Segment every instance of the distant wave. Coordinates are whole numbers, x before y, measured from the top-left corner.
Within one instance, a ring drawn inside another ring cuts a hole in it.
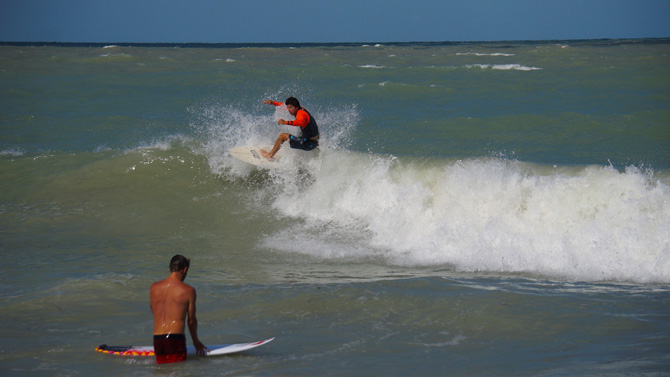
[[[122,53],[117,53],[115,54],[111,53],[109,54],[101,54],[100,57],[113,57],[126,58],[130,58],[133,56],[128,54]]]
[[[543,68],[531,66],[526,66],[521,64],[515,63],[517,64],[470,64],[462,66],[469,69],[477,68],[485,70],[487,69],[498,70],[507,70],[530,71],[543,70]],[[372,69],[392,69],[395,67],[390,67],[382,65],[367,64],[358,66],[359,68]],[[425,68],[432,69],[458,69],[454,66],[430,66],[428,67],[411,67],[409,68],[421,69]]]
[[[25,152],[19,148],[9,148],[2,151],[0,151],[0,156],[4,156],[13,157],[24,156]]]
[[[469,52],[467,53],[456,53],[456,55],[464,55],[483,56],[504,56],[508,57],[511,56],[515,56],[515,54],[503,53],[481,53],[473,52]]]
[[[473,64],[471,65],[467,65],[464,67],[469,68],[492,69],[495,70],[511,70],[528,71],[541,70],[544,68],[526,66],[519,64]]]

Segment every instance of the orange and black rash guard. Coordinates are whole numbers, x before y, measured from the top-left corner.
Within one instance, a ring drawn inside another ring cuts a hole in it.
[[[301,107],[296,114],[296,120],[292,121],[287,121],[287,124],[290,125],[300,127],[302,131],[302,136],[307,139],[311,139],[319,136],[318,126],[315,120],[307,110]],[[277,101],[272,101],[274,106],[281,106],[285,104]]]

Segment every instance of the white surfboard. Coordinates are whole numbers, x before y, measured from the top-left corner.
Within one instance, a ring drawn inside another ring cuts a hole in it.
[[[102,353],[120,356],[131,356],[135,357],[144,356],[155,356],[154,347],[152,346],[110,346],[103,344],[96,348],[95,350]],[[205,356],[213,356],[229,354],[240,352],[258,347],[268,343],[275,339],[275,337],[257,342],[247,343],[216,345],[207,345],[208,351]],[[190,356],[196,355],[196,350],[194,346],[187,346],[187,354]]]
[[[272,146],[239,146],[231,149],[228,152],[231,156],[243,162],[251,164],[257,166],[271,166],[278,163],[281,156],[281,148],[271,161],[261,156],[260,149],[268,151],[272,150]]]

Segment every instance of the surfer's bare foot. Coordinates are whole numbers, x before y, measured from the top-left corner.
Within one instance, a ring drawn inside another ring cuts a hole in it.
[[[271,156],[269,155],[271,154],[263,149],[260,149],[260,154],[265,158],[270,161],[274,161],[274,158]]]

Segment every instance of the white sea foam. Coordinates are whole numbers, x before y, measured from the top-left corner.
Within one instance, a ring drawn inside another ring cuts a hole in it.
[[[361,65],[358,67],[363,68],[381,69],[386,68],[386,66],[380,66],[372,64],[369,64],[365,65]]]
[[[648,282],[670,282],[670,189],[666,183],[655,181],[645,172],[632,167],[622,173],[610,167],[593,167],[562,169],[539,173],[522,163],[497,159],[485,159],[433,164],[407,163],[391,158],[383,158],[340,151],[320,154],[319,170],[314,171],[314,183],[303,190],[296,189],[295,182],[289,182],[274,204],[275,209],[287,216],[306,220],[305,228],[293,233],[282,232],[268,237],[264,246],[278,250],[304,253],[323,258],[368,258],[374,256],[398,265],[451,265],[462,271],[521,272],[588,281],[613,280]]]

